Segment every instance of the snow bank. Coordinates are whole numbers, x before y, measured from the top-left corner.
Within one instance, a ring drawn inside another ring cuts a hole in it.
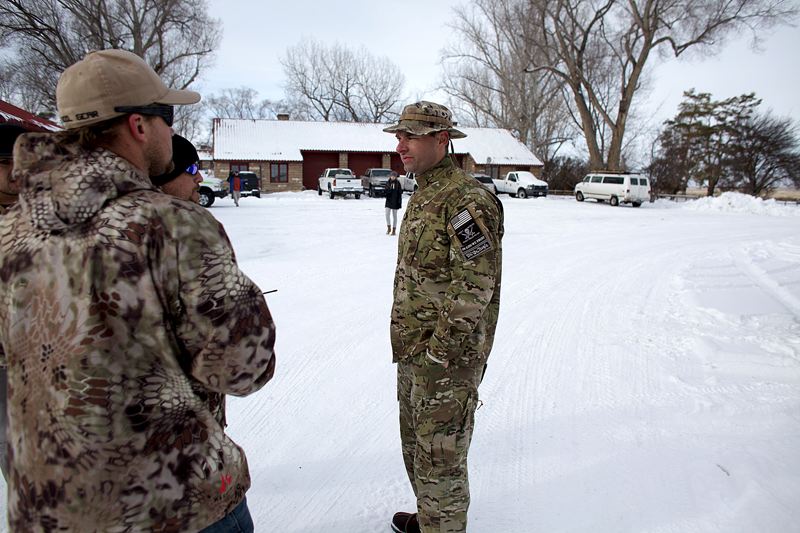
[[[756,197],[736,192],[726,192],[717,197],[705,197],[685,203],[681,208],[696,211],[705,211],[779,216],[800,216],[800,206],[779,204],[773,199],[766,200]]]

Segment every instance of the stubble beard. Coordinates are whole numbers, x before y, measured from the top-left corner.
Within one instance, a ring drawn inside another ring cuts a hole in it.
[[[147,159],[149,175],[152,176],[157,176],[174,171],[174,165],[172,158],[171,150],[167,153],[161,148],[151,145],[149,145],[145,153]]]

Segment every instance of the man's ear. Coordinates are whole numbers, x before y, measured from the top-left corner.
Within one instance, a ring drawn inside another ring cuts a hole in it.
[[[135,113],[129,115],[126,121],[126,125],[129,132],[134,139],[140,142],[146,141],[147,130],[147,126],[144,116]]]

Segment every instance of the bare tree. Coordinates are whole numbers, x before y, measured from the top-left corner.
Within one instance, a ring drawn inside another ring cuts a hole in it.
[[[216,118],[257,119],[267,119],[275,116],[280,103],[266,99],[260,100],[257,91],[251,88],[244,87],[224,89],[220,94],[212,94],[204,99],[205,105],[209,113]]]
[[[729,149],[735,182],[741,191],[753,195],[762,195],[782,184],[796,186],[800,185],[800,147],[797,136],[797,130],[790,119],[782,119],[767,115],[749,118],[740,130],[740,135]]]
[[[55,110],[55,88],[59,74],[68,66],[79,60],[89,51],[113,48],[127,49],[143,57],[170,87],[186,88],[192,84],[209,64],[220,39],[220,22],[208,16],[206,0],[3,0],[0,4],[0,36],[5,44],[11,44],[16,52],[2,67],[15,72],[14,87],[3,89],[17,95],[17,100],[27,98],[26,106],[34,111]]]
[[[473,4],[456,9],[456,17],[452,27],[461,38],[461,42],[446,49],[443,55],[444,74],[442,87],[454,100],[454,106],[462,111],[468,122],[481,127],[499,127],[509,129],[546,163],[573,134],[567,106],[563,98],[560,79],[544,71],[527,72],[528,67],[535,63],[536,52],[527,34],[535,30],[525,18],[525,4],[519,0],[474,0]]]
[[[588,149],[590,164],[593,168],[621,169],[625,134],[635,96],[644,78],[645,66],[654,52],[678,57],[690,50],[709,53],[733,31],[751,29],[755,41],[759,35],[757,30],[790,20],[797,15],[797,8],[791,0],[524,0],[526,7],[525,20],[536,29],[530,33],[531,43],[536,53],[528,70],[532,72],[548,72],[562,80],[568,92]]]
[[[338,44],[327,47],[313,40],[305,40],[290,48],[281,62],[287,79],[286,86],[287,103],[293,110],[295,115],[312,120],[366,122],[381,122],[390,120],[398,116],[404,77],[397,66],[385,58],[376,58],[363,48],[356,53]]]

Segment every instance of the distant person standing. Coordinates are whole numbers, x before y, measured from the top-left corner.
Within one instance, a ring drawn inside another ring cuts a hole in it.
[[[397,512],[390,526],[397,533],[464,533],[467,528],[467,514],[470,501],[467,463],[479,388],[493,343],[499,310],[502,261],[503,209],[496,197],[456,165],[447,152],[452,140],[467,137],[453,124],[451,112],[443,105],[422,101],[405,107],[397,124],[382,130],[396,135],[398,152],[406,171],[416,173],[418,188],[407,204],[399,239],[390,329],[393,358],[396,362],[401,444],[406,470],[417,500],[416,513]]]
[[[199,185],[203,179],[199,169],[199,156],[193,144],[182,136],[175,134],[172,138],[173,162],[174,167],[172,171],[156,176],[151,176],[151,181],[165,193],[183,200],[199,203]]]
[[[229,190],[237,207],[239,206],[239,202],[241,190],[241,180],[240,175],[238,170],[234,170],[229,176],[228,180],[229,184]]]
[[[385,215],[387,226],[387,234],[395,235],[396,233],[398,211],[402,206],[402,187],[398,179],[398,174],[394,171],[390,173],[389,180],[386,185]]]

